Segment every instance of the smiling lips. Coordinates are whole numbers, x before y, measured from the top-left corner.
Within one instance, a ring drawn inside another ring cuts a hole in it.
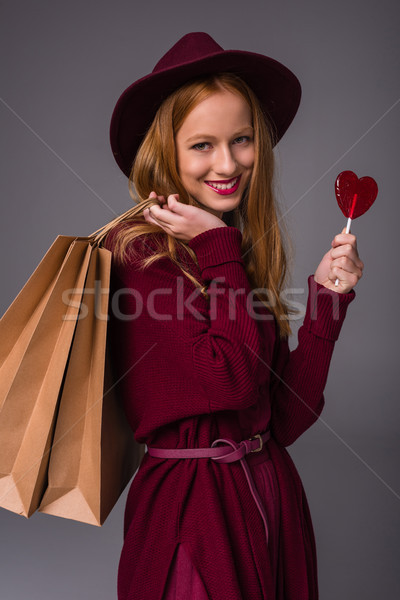
[[[221,195],[228,195],[232,194],[237,191],[241,179],[241,175],[238,176],[229,180],[207,181],[204,182],[207,186],[214,190],[217,193]]]

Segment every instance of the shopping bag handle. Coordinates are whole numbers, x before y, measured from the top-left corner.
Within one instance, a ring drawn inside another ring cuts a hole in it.
[[[142,202],[128,210],[117,217],[105,225],[98,229],[88,236],[88,237],[92,244],[96,246],[100,246],[104,239],[108,235],[109,231],[119,224],[133,219],[138,215],[142,215],[144,210],[152,205],[156,204],[159,205],[158,200],[154,198],[150,198]]]

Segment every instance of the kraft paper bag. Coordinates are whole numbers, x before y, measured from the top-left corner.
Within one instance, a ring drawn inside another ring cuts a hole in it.
[[[107,334],[111,251],[97,247],[92,251],[81,307],[62,390],[48,470],[48,486],[38,511],[101,526],[137,468],[144,453],[144,445],[136,442],[124,415],[121,399],[115,396],[107,350]]]
[[[30,278],[0,321],[0,506],[27,517],[37,509],[47,483],[47,468],[60,391],[76,325],[76,321],[92,248],[87,239],[59,235]],[[66,305],[66,293],[71,301]]]

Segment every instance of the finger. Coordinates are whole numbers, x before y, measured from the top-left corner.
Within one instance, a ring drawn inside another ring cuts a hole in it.
[[[363,268],[363,263],[359,257],[357,250],[349,244],[344,244],[332,249],[330,252],[330,256],[332,260],[334,260],[341,257],[346,256],[352,260],[359,268]]]
[[[158,218],[155,212],[157,205],[153,205],[145,209],[144,213],[147,213],[148,217],[153,221],[158,221]]]
[[[174,223],[177,217],[173,215],[173,213],[164,207],[163,208],[156,204],[151,206],[148,210],[149,211],[149,215],[157,224],[161,224],[165,227],[171,227]]]
[[[353,248],[357,249],[357,239],[355,235],[351,234],[342,233],[337,235],[336,235],[331,244],[334,248],[338,246],[346,244],[350,244]]]
[[[167,201],[168,205],[168,206],[172,211],[184,214],[185,212],[186,205],[180,202],[179,199],[179,194],[170,194]]]
[[[167,231],[169,230],[168,226],[164,223],[162,223],[156,218],[152,215],[151,210],[150,208],[146,208],[143,213],[144,217],[147,222],[160,228]]]
[[[344,256],[337,259],[331,262],[330,268],[333,272],[334,269],[340,269],[340,270],[350,274],[355,274],[359,278],[361,278],[363,273],[363,266],[361,267],[353,262],[350,258]]]
[[[148,206],[145,210],[144,208],[143,215],[148,218],[149,218],[154,221],[158,219],[154,213],[154,207],[157,205],[153,205],[149,207]]]
[[[358,282],[360,278],[357,274],[348,272],[344,270],[339,267],[335,266],[330,271],[328,275],[329,280],[334,284],[337,278],[339,280],[339,284],[343,291],[350,291]]]
[[[155,222],[155,221],[151,213],[150,208],[147,208],[143,210],[143,215],[146,221],[148,221]]]
[[[154,191],[151,191],[149,195],[149,199],[157,199],[160,205],[164,204],[166,201],[165,197],[162,195],[156,195],[158,194]]]

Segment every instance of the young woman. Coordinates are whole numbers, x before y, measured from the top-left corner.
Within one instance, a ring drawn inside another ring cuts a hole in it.
[[[288,69],[268,57],[242,51],[225,51],[206,33],[191,33],[180,39],[158,63],[152,73],[131,85],[120,97],[111,120],[111,142],[115,158],[136,191],[138,205],[108,225],[105,246],[113,251],[110,339],[115,377],[136,440],[147,445],[148,450],[130,487],[125,514],[125,538],[119,567],[118,600],[262,600],[309,600],[318,598],[315,543],[308,505],[298,473],[285,447],[293,443],[318,417],[324,405],[323,393],[332,352],[363,267],[353,235],[338,234],[309,281],[309,295],[305,318],[298,335],[298,347],[290,353],[288,343],[290,310],[284,299],[286,257],[273,190],[273,148],[294,118],[300,99],[300,83]]]

